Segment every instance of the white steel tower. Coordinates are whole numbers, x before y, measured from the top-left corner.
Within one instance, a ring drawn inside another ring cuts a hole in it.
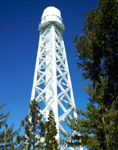
[[[57,8],[53,7],[47,7],[44,11],[42,15],[41,22],[39,25],[39,30],[40,34],[39,43],[35,68],[33,84],[31,96],[31,100],[36,99],[41,107],[41,111],[45,119],[46,118],[47,118],[49,111],[49,110],[53,110],[58,132],[57,138],[59,138],[60,134],[59,136],[60,131],[67,133],[66,132],[66,127],[64,124],[65,119],[67,116],[71,116],[72,110],[72,108],[76,106],[75,105],[72,88],[70,76],[68,66],[67,60],[64,43],[62,35],[65,29],[62,20],[60,11]],[[67,144],[65,144],[61,146],[61,150],[66,149]],[[69,149],[75,149],[71,147],[70,147]]]

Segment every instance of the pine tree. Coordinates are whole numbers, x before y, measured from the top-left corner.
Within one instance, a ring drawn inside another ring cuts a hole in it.
[[[46,121],[46,128],[45,141],[44,140],[45,146],[45,150],[59,150],[59,146],[58,142],[56,138],[57,132],[58,134],[56,127],[56,123],[54,119],[53,112],[51,109],[49,113],[48,121]]]
[[[5,131],[4,128],[2,132],[0,132],[0,146],[1,150],[4,150],[2,149],[7,150],[13,150],[14,148],[15,142],[13,142],[13,138],[17,135],[18,135],[18,133],[20,129],[19,129],[15,131],[13,131],[14,125],[11,126],[13,127],[8,128],[8,125],[6,124],[7,118],[10,112],[8,112],[8,113],[4,115],[2,112],[0,115],[0,129],[3,127],[5,127]],[[1,104],[0,106],[0,110],[1,109],[7,104],[5,103],[6,104]]]
[[[84,86],[85,91],[89,94],[89,102],[86,107],[86,111],[85,112],[81,110],[76,110],[79,116],[80,114],[84,118],[78,118],[71,120],[71,123],[67,122],[68,125],[74,130],[81,133],[81,135],[77,135],[73,136],[71,142],[68,144],[73,145],[82,145],[86,146],[90,150],[118,150],[118,141],[117,143],[118,135],[118,125],[117,127],[118,121],[118,72],[117,74],[118,66],[118,20],[117,22],[118,14],[117,12],[118,8],[118,0],[98,0],[98,6],[95,7],[95,9],[91,8],[90,9],[86,15],[85,13],[86,22],[84,22],[83,34],[81,34],[79,40],[77,36],[74,36],[75,48],[76,48],[75,52],[77,53],[77,57],[80,61],[77,63],[78,67],[83,69],[83,78],[91,81],[92,85],[87,86],[89,87]]]
[[[84,72],[83,71],[83,76],[85,79],[89,79],[93,84],[94,87],[97,82],[100,82],[100,77],[104,77],[104,80],[109,80],[106,84],[104,97],[104,103],[106,106],[110,106],[113,101],[117,101],[116,102],[118,108],[118,103],[117,99],[118,93],[118,76],[117,72],[118,68],[118,23],[117,19],[118,17],[117,9],[118,11],[118,1],[116,0],[98,0],[98,7],[97,5],[95,9],[92,8],[83,16],[87,19],[84,23],[84,27],[83,29],[84,33],[80,35],[80,36],[79,40],[77,36],[76,35],[74,40],[76,49],[75,52],[77,53],[77,57],[80,61],[76,64],[78,64],[78,68],[82,68]]]
[[[3,115],[3,113],[0,114],[0,130],[2,126],[4,126],[7,120],[7,118],[10,112],[6,113],[8,114]],[[7,104],[5,103],[6,104],[1,104],[0,106],[0,110],[1,109]]]
[[[29,105],[29,113],[25,118],[25,120],[21,121],[21,126],[24,126],[25,133],[26,134],[22,136],[18,135],[17,138],[17,144],[20,144],[20,146],[17,146],[17,149],[21,148],[22,149],[30,150],[31,149],[35,150],[39,149],[43,149],[43,145],[42,138],[44,137],[45,131],[45,126],[44,122],[42,118],[42,115],[40,111],[40,106],[39,106],[37,101],[34,98],[34,101],[33,99]]]
[[[4,115],[2,112],[0,115],[0,129],[4,126],[5,126],[7,119],[7,118],[9,114],[9,111],[8,113]],[[1,132],[0,133],[0,145],[1,143],[0,147],[1,149],[4,148],[4,142],[5,132],[3,131]],[[6,104],[1,104],[0,106],[0,110],[1,109],[7,104],[5,103]]]
[[[78,136],[77,133],[74,137],[73,135],[71,142],[69,144],[72,146],[78,145],[77,146],[81,145],[86,146],[87,149],[92,150],[98,150],[96,149],[103,150],[110,150],[114,149],[117,150],[118,148],[117,140],[118,136],[118,126],[115,126],[114,120],[116,120],[116,116],[118,116],[118,110],[114,110],[115,104],[112,104],[110,108],[108,108],[104,105],[103,100],[104,94],[104,90],[105,86],[104,85],[104,81],[101,81],[102,84],[100,88],[99,84],[101,83],[96,84],[96,89],[95,89],[89,84],[88,88],[87,86],[85,86],[83,87],[86,93],[87,92],[89,95],[89,99],[90,103],[87,104],[86,108],[86,112],[82,111],[81,109],[79,110],[76,109],[76,111],[79,116],[78,118],[68,119],[71,121],[66,121],[67,123],[73,131],[79,132],[82,135]],[[80,116],[81,114],[81,118]]]

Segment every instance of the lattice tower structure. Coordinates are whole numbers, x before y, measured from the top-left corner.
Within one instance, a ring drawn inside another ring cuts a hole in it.
[[[35,69],[34,76],[33,85],[31,95],[31,100],[36,99],[41,107],[41,113],[42,113],[45,120],[46,120],[48,116],[49,110],[53,110],[54,115],[57,129],[58,132],[57,139],[61,138],[59,136],[60,131],[67,133],[66,128],[67,130],[67,125],[64,125],[65,120],[68,116],[71,117],[73,112],[74,116],[76,116],[76,115],[72,110],[75,106],[74,98],[73,93],[70,75],[67,60],[66,54],[65,47],[62,35],[65,29],[64,24],[63,24],[60,10],[54,7],[47,7],[44,11],[42,15],[40,24],[39,25],[39,30],[40,34],[39,43],[37,54]],[[68,144],[63,144],[65,145],[61,145],[61,150],[62,150],[66,149],[67,145]],[[78,149],[83,150],[81,146],[80,148]],[[75,149],[71,147],[70,147],[69,149]],[[72,133],[75,134],[75,132]]]

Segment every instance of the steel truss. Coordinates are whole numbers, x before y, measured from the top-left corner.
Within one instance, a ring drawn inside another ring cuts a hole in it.
[[[34,76],[32,91],[31,96],[31,100],[36,99],[41,107],[41,111],[45,119],[47,118],[49,111],[49,110],[53,110],[54,115],[58,132],[57,138],[59,139],[60,134],[59,136],[60,131],[66,133],[67,133],[66,129],[63,125],[63,123],[67,117],[67,116],[71,117],[71,114],[72,110],[75,106],[74,98],[72,88],[70,76],[68,66],[67,60],[64,43],[62,35],[62,31],[53,23],[51,23],[45,28],[40,31],[39,45],[37,53],[37,57],[36,62]],[[67,144],[65,144],[61,146],[61,150],[65,149],[67,146]],[[76,115],[74,112],[74,116]],[[70,149],[74,149],[72,148],[70,147]]]

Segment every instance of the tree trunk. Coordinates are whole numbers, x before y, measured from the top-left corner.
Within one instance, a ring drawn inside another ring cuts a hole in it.
[[[11,142],[11,146],[10,150],[13,150],[13,136]]]
[[[102,113],[102,118],[104,126],[105,139],[106,150],[109,150],[109,142],[107,134],[105,127],[105,124],[103,110]]]
[[[6,150],[7,137],[7,123],[5,126],[5,131],[4,144],[4,150]]]

